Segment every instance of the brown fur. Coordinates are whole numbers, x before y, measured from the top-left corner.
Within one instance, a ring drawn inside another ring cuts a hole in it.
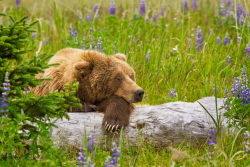
[[[49,60],[49,64],[56,63],[60,63],[60,65],[51,67],[45,70],[45,74],[38,74],[36,78],[53,78],[53,81],[45,82],[33,89],[36,96],[40,96],[56,90],[60,91],[64,91],[64,84],[70,84],[75,79],[77,79],[79,83],[79,87],[76,96],[81,100],[83,107],[79,109],[74,109],[75,111],[79,110],[84,111],[91,111],[96,108],[105,114],[104,118],[110,125],[116,122],[119,127],[128,125],[130,115],[135,106],[131,103],[139,102],[135,97],[135,92],[141,88],[135,83],[135,73],[131,67],[127,64],[126,56],[122,54],[118,54],[109,57],[97,51],[85,51],[78,49],[66,48],[56,53],[56,55]]]

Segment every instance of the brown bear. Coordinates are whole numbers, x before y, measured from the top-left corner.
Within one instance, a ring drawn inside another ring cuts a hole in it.
[[[73,108],[73,111],[94,111],[96,110],[104,113],[104,117],[103,122],[104,128],[110,131],[117,130],[128,125],[130,116],[134,108],[134,103],[142,101],[144,90],[138,86],[135,81],[135,72],[128,64],[125,55],[119,53],[109,57],[97,51],[88,51],[70,48],[66,48],[56,53],[49,62],[49,64],[60,63],[60,65],[49,67],[51,68],[46,69],[44,73],[41,73],[36,76],[38,79],[43,78],[52,78],[54,81],[45,82],[33,89],[36,96],[40,96],[56,90],[60,91],[64,91],[64,84],[70,84],[75,78],[80,83],[76,95],[84,106],[81,108]]]

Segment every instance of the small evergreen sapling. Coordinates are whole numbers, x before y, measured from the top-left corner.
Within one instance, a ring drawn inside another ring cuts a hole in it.
[[[74,106],[80,107],[79,99],[74,96],[78,88],[78,83],[74,80],[71,85],[65,85],[65,92],[55,92],[39,97],[35,97],[33,92],[26,94],[25,90],[31,87],[35,87],[45,81],[48,81],[52,79],[37,79],[35,76],[51,66],[57,65],[59,64],[52,64],[48,65],[47,62],[53,55],[40,54],[36,56],[34,55],[33,60],[24,60],[24,54],[31,51],[25,47],[29,41],[27,37],[36,31],[29,29],[39,21],[35,21],[28,25],[25,21],[28,15],[17,21],[11,16],[9,17],[13,23],[7,27],[0,24],[0,94],[6,92],[7,94],[5,100],[8,104],[7,108],[9,112],[0,113],[0,119],[8,118],[12,125],[18,126],[19,133],[14,134],[12,145],[14,143],[23,143],[18,145],[19,148],[24,146],[27,150],[36,148],[44,149],[38,140],[48,138],[49,133],[48,132],[51,126],[55,126],[53,120],[65,117],[69,120],[69,117],[66,112],[66,108],[71,108]],[[6,72],[8,73],[9,85],[10,90],[7,93],[4,89],[3,83],[5,82],[5,76]],[[0,144],[6,144],[11,145],[11,143],[5,143],[5,139],[1,139]],[[0,160],[3,155],[4,151],[0,152]],[[8,131],[1,131],[1,133],[8,133]],[[10,136],[6,134],[0,134],[2,136]],[[7,16],[4,14],[0,13],[0,16]],[[23,115],[20,120],[18,115]],[[6,121],[0,121],[7,124]],[[0,110],[4,110],[1,106]],[[15,148],[15,145],[11,146]]]

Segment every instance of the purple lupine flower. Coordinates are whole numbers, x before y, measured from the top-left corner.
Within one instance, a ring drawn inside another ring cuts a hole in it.
[[[188,7],[187,0],[182,0],[182,9],[184,10],[188,10]]]
[[[91,12],[89,10],[86,17],[86,20],[87,22],[92,21]]]
[[[172,95],[173,99],[176,95],[175,90],[176,92],[176,89],[172,89],[170,93],[169,92],[170,97],[169,97],[170,99]]]
[[[237,2],[237,18],[241,18],[240,17],[243,13],[243,6],[241,2]]]
[[[0,107],[4,108],[0,110],[0,113],[3,113],[4,111],[6,117],[6,113],[9,111],[7,107],[8,107],[7,98],[7,92],[11,90],[10,87],[9,73],[7,71],[5,74],[5,81],[4,79],[5,83],[4,81],[2,89],[6,92],[2,92],[2,96],[1,103]]]
[[[103,53],[103,49],[102,44],[103,46],[102,42],[102,38],[100,36],[97,43],[97,51]]]
[[[151,56],[151,52],[150,49],[149,49],[146,56],[146,62],[148,62],[148,60],[149,60]]]
[[[230,7],[232,4],[232,0],[228,0],[226,4],[227,7]]]
[[[224,98],[225,98],[229,97],[229,93],[227,87],[225,87],[225,94]]]
[[[197,33],[197,41],[196,46],[196,50],[199,51],[203,48],[203,43],[202,32],[200,26],[198,26],[197,31],[196,35]]]
[[[245,56],[248,58],[246,59],[250,59],[250,44],[247,44],[245,48]]]
[[[94,7],[94,18],[98,18],[99,16],[99,4],[95,4]]]
[[[110,7],[109,11],[111,15],[115,15],[115,4],[114,0],[112,0],[110,3]]]
[[[94,13],[96,13],[99,8],[99,4],[94,4]]]
[[[160,14],[163,18],[164,14],[164,8],[162,4],[161,8],[161,12]]]
[[[237,43],[239,44],[241,42],[242,38],[241,37],[237,37]]]
[[[231,63],[231,58],[228,54],[227,58],[227,62],[226,65],[232,64]]]
[[[15,0],[16,7],[17,11],[20,7],[21,5],[21,0]]]
[[[198,9],[197,2],[196,0],[192,0],[191,3],[191,8],[194,8],[192,9],[197,10]]]
[[[221,40],[219,36],[218,36],[216,40],[217,43],[221,43]]]
[[[224,46],[228,44],[230,44],[230,38],[228,34],[229,33],[226,33],[224,41]]]
[[[157,22],[158,16],[157,12],[155,10],[155,13],[153,15],[153,22]]]
[[[32,33],[32,38],[35,38],[37,35],[37,33]]]
[[[208,136],[207,134],[208,139],[207,143],[208,145],[209,153],[208,154],[210,159],[212,159],[213,153],[213,148],[212,147],[216,144],[216,140],[215,131],[214,129],[210,129],[208,132]]]
[[[244,138],[247,140],[243,143],[244,145],[244,149],[242,149],[250,154],[250,149],[248,140],[250,137],[250,135],[248,131],[245,131],[244,134]]]
[[[117,165],[118,163],[118,162],[120,155],[120,148],[118,147],[117,146],[114,142],[112,145],[111,153],[112,155],[107,157],[105,161],[105,165],[103,166],[108,167],[112,167]]]
[[[225,5],[224,0],[221,0],[220,5],[221,10],[220,8],[220,14],[223,16],[227,15],[226,14]]]
[[[113,50],[115,50],[115,55],[118,51],[118,50],[116,46],[117,42],[115,40],[115,46],[113,46]]]
[[[139,18],[138,10],[136,8],[135,11],[134,15],[133,20],[135,20]]]
[[[146,5],[145,0],[140,0],[140,15],[143,16],[145,15],[146,11]]]

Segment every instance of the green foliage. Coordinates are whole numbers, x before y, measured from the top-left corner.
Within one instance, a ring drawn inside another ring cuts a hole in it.
[[[41,141],[48,143],[53,143],[51,139],[49,139],[51,126],[54,126],[56,120],[64,117],[70,119],[66,112],[66,108],[72,108],[72,106],[81,106],[78,99],[74,96],[78,88],[78,84],[75,79],[71,85],[65,85],[65,92],[58,92],[56,91],[40,97],[35,97],[33,92],[27,93],[27,88],[33,88],[41,84],[41,82],[45,82],[52,79],[37,79],[36,76],[39,73],[43,73],[45,69],[58,64],[53,64],[47,65],[47,60],[51,58],[54,54],[40,54],[30,59],[24,59],[24,55],[31,50],[25,47],[29,42],[29,37],[31,33],[36,31],[29,29],[39,21],[35,21],[29,24],[26,24],[26,20],[29,16],[26,16],[17,21],[11,16],[9,17],[12,22],[8,27],[1,25],[0,30],[0,92],[1,94],[5,92],[3,84],[5,81],[5,73],[9,72],[10,88],[11,90],[7,92],[7,99],[1,98],[1,102],[6,101],[8,104],[8,108],[9,112],[5,113],[0,113],[0,124],[1,128],[0,133],[1,133],[0,142],[0,159],[7,158],[6,154],[7,154],[22,150],[26,155],[31,151],[38,154],[39,149],[43,151],[49,150],[52,144],[45,147]],[[6,15],[2,14],[0,15],[4,16]]]

